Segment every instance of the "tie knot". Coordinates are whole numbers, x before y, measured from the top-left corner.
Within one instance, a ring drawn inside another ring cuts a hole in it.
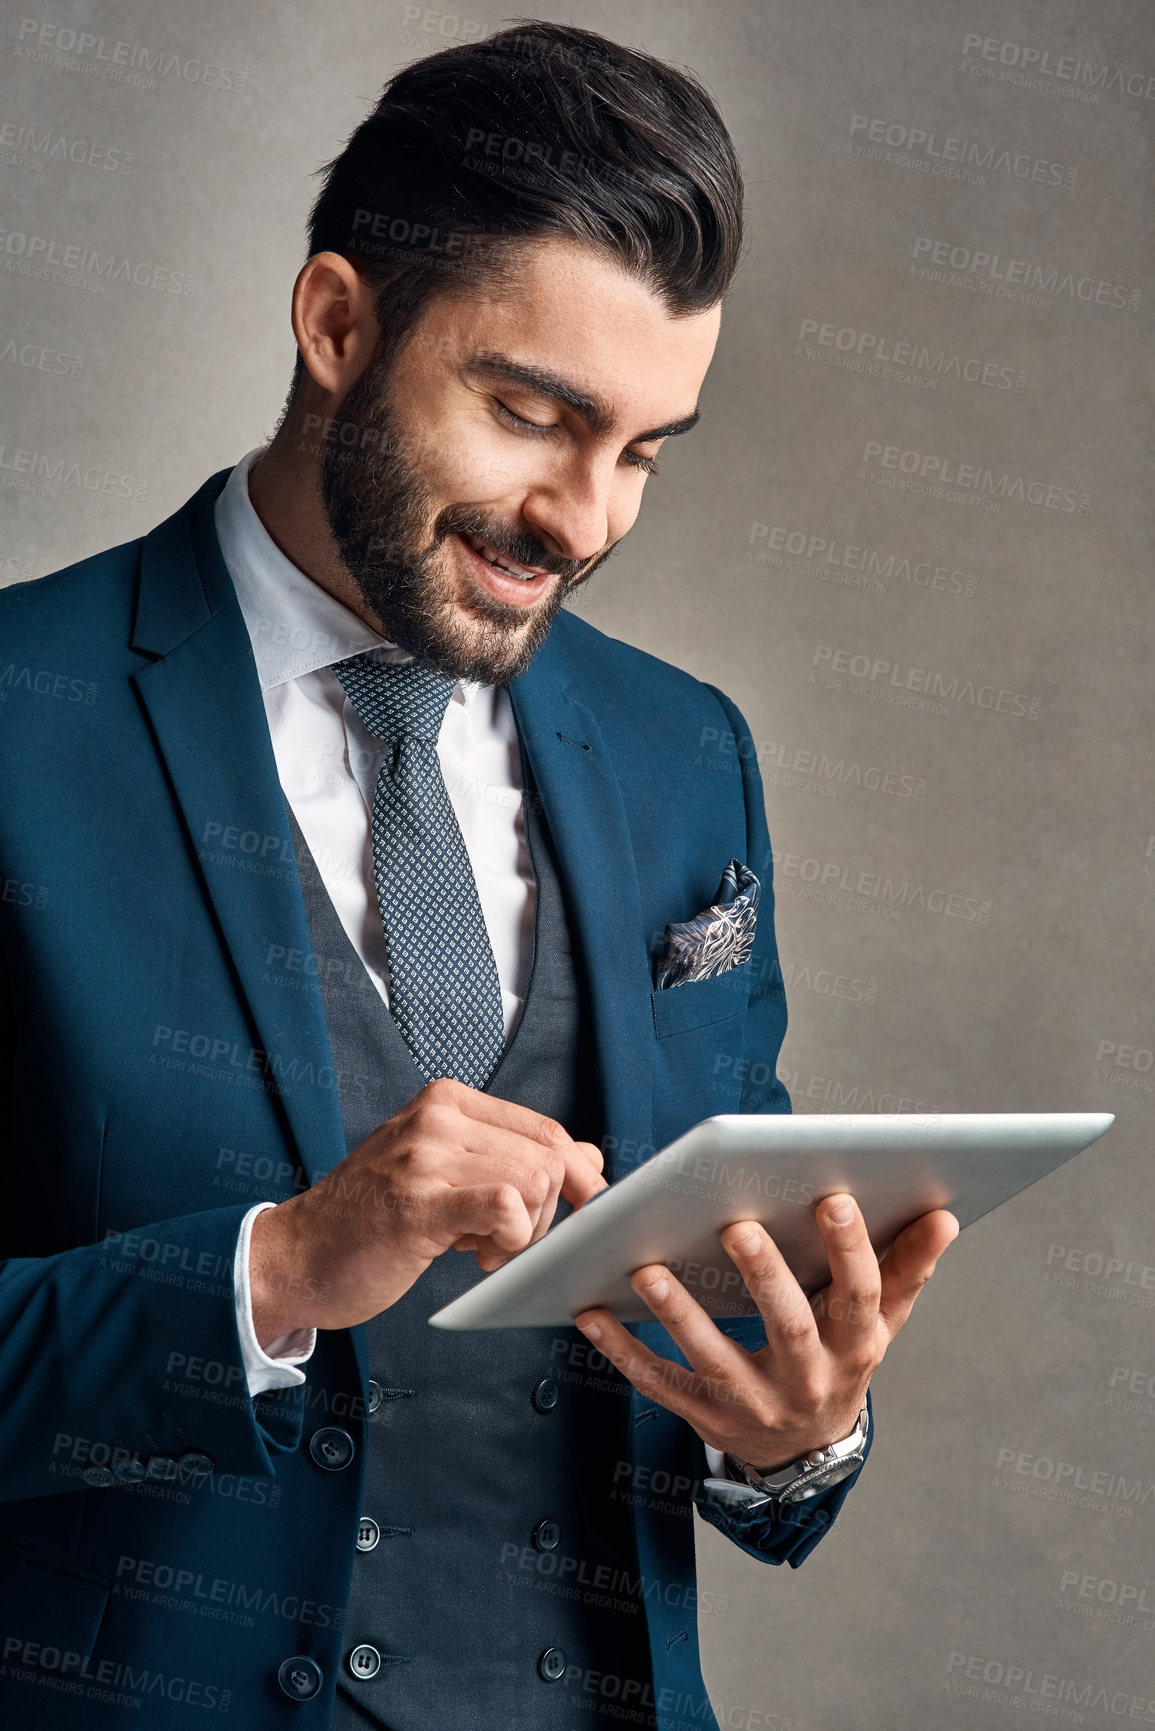
[[[333,665],[331,670],[340,682],[360,720],[376,739],[416,738],[433,741],[437,739],[456,679],[418,663],[391,665],[374,662],[361,653]]]

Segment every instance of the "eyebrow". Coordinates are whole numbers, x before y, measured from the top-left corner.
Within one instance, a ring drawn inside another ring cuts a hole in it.
[[[525,387],[537,394],[560,402],[583,419],[594,433],[605,434],[612,431],[617,419],[606,400],[583,390],[553,371],[516,360],[497,351],[479,351],[466,360],[462,369],[465,373],[483,374],[492,379]],[[700,420],[700,410],[695,408],[691,413],[664,425],[635,434],[627,443],[639,443],[674,436],[689,431]]]

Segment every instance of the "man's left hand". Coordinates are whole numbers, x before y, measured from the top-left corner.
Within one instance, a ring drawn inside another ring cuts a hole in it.
[[[642,1394],[685,1418],[703,1440],[765,1475],[850,1435],[862,1407],[870,1379],[959,1226],[953,1215],[939,1209],[915,1220],[899,1234],[881,1262],[873,1251],[860,1210],[848,1195],[823,1198],[815,1213],[831,1271],[831,1283],[808,1300],[769,1234],[756,1222],[734,1223],[721,1234],[722,1245],[735,1263],[765,1323],[768,1345],[752,1353],[728,1338],[674,1276],[661,1264],[639,1268],[630,1282],[684,1354],[690,1369],[655,1355],[605,1310],[589,1309],[576,1317],[576,1325]]]

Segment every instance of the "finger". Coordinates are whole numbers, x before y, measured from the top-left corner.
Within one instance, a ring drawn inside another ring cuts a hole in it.
[[[602,1154],[593,1144],[577,1142],[564,1151],[565,1169],[560,1193],[576,1208],[607,1187],[607,1182],[602,1174]]]
[[[689,1419],[699,1408],[694,1396],[695,1379],[692,1371],[656,1355],[631,1335],[621,1323],[606,1310],[592,1309],[579,1313],[574,1324],[637,1390],[660,1405]]]
[[[556,1167],[538,1170],[538,1183],[544,1178],[541,1200],[536,1207],[536,1213],[531,1209],[534,1220],[531,1242],[536,1242],[550,1230],[553,1224],[564,1182],[566,1169],[560,1162]]]
[[[899,1234],[881,1264],[881,1286],[880,1315],[892,1340],[906,1321],[918,1294],[934,1272],[938,1259],[958,1234],[959,1222],[949,1211],[936,1210],[915,1220]]]
[[[665,1328],[696,1374],[713,1383],[728,1381],[746,1354],[723,1334],[703,1308],[667,1268],[660,1265],[646,1265],[631,1276],[631,1286]]]
[[[819,1333],[826,1346],[847,1368],[868,1374],[882,1357],[879,1336],[879,1307],[882,1285],[878,1259],[871,1243],[862,1213],[851,1195],[837,1194],[826,1197],[817,1206],[815,1217],[825,1248],[832,1279],[811,1307],[817,1315]]]
[[[475,1123],[509,1131],[531,1142],[549,1147],[568,1147],[573,1145],[573,1139],[558,1121],[514,1102],[472,1088],[452,1078],[442,1078],[428,1084],[410,1104],[410,1111],[426,1111],[429,1107],[446,1106]]]
[[[739,1270],[765,1324],[769,1351],[778,1380],[796,1385],[806,1382],[814,1374],[822,1352],[816,1321],[804,1293],[771,1237],[757,1221],[734,1223],[721,1234],[722,1245]]]
[[[480,1177],[512,1183],[521,1190],[536,1220],[544,1212],[546,1227],[553,1219],[557,1198],[566,1179],[568,1149],[544,1146],[512,1130],[455,1116],[450,1123],[426,1116],[426,1133],[410,1164],[414,1181],[436,1182],[467,1189],[476,1186]],[[588,1163],[583,1162],[583,1171],[591,1172]],[[445,1108],[432,1108],[439,1113]]]
[[[427,1235],[441,1241],[441,1249],[463,1236],[474,1235],[479,1246],[487,1239],[496,1253],[506,1256],[515,1254],[529,1242],[533,1232],[534,1222],[524,1197],[516,1185],[500,1182],[470,1187],[448,1185],[441,1188],[429,1199],[425,1227]]]

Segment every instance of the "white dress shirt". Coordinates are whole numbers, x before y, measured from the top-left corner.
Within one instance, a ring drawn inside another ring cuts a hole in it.
[[[371,868],[372,802],[384,749],[367,733],[330,666],[360,651],[387,662],[411,660],[299,569],[274,543],[250,502],[247,476],[259,448],[238,462],[216,502],[214,523],[252,645],[281,786],[346,933],[381,998],[388,1005],[388,959]],[[445,784],[465,841],[497,969],[507,1039],[515,1027],[524,1001],[537,890],[524,829],[521,768],[516,731],[508,691],[462,681],[452,692],[437,744]],[[253,1218],[272,1203],[260,1203],[242,1221],[234,1267],[239,1334],[250,1394],[305,1381],[301,1367],[315,1346],[315,1331],[299,1331],[261,1350],[253,1328],[247,1263]]]
[[[350,941],[384,1002],[388,1004],[388,960],[371,867],[372,803],[383,750],[367,732],[330,667],[359,651],[390,662],[411,660],[305,574],[277,547],[250,502],[247,476],[260,447],[237,463],[215,505],[215,527],[253,648],[280,783]],[[452,692],[437,744],[444,779],[468,852],[500,982],[506,1038],[513,1032],[524,1000],[537,893],[524,829],[520,753],[508,691],[461,681]],[[315,1330],[300,1330],[261,1349],[253,1327],[248,1261],[253,1220],[270,1202],[256,1204],[241,1222],[234,1267],[238,1329],[250,1395],[305,1381],[303,1366],[315,1347]],[[713,1475],[728,1478],[720,1452],[706,1448]]]

